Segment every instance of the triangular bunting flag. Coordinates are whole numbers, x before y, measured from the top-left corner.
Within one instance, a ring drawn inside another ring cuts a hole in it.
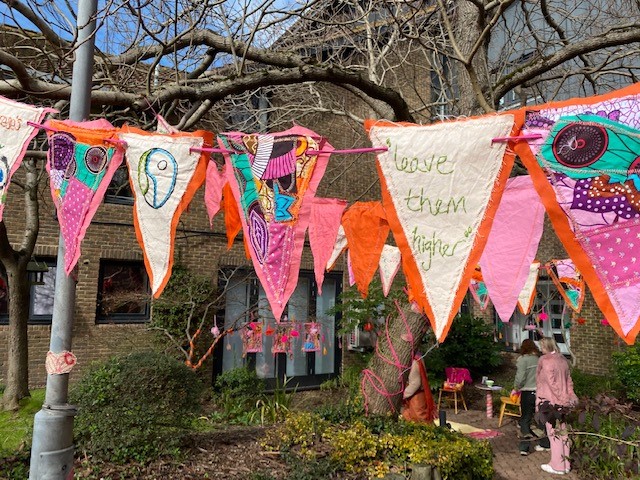
[[[597,304],[612,327],[627,343],[632,344],[640,330],[640,270],[637,266],[640,256],[636,254],[640,245],[640,183],[638,161],[640,149],[640,83],[629,87],[600,96],[546,104],[518,111],[525,123],[524,133],[538,133],[543,138],[529,144],[520,141],[514,147],[530,173],[556,231],[566,250],[585,280]]]
[[[50,108],[41,108],[17,102],[0,96],[0,142],[0,220],[2,220],[3,211],[6,201],[6,197],[11,178],[20,165],[31,140],[38,134],[38,128],[31,126],[28,122],[40,124],[47,113],[56,111]]]
[[[343,212],[347,204],[346,200],[331,198],[312,198],[311,209],[311,218],[309,226],[309,241],[314,260],[314,270],[318,294],[321,295],[326,265],[332,254],[337,237]]]
[[[224,184],[222,191],[222,204],[224,212],[224,218],[227,240],[227,249],[231,249],[235,240],[235,239],[242,228],[242,224],[237,204],[234,198],[232,188],[228,182]],[[245,249],[247,249],[246,244],[246,239],[245,242]]]
[[[403,265],[413,298],[429,317],[437,339],[442,342],[447,335],[451,322],[458,311],[487,238],[493,216],[513,164],[513,155],[507,154],[506,143],[491,142],[493,138],[516,134],[513,115],[495,115],[481,118],[442,123],[426,126],[385,123],[371,121],[366,124],[374,147],[388,147],[388,151],[378,155],[378,166],[385,208],[396,242],[402,253]]]
[[[193,150],[212,143],[212,134],[202,131],[190,133],[154,134],[132,127],[124,127],[119,137],[127,144],[126,157],[131,187],[134,197],[134,225],[138,241],[143,251],[145,263],[151,283],[152,292],[155,298],[159,297],[170,277],[173,263],[173,255],[175,234],[180,216],[192,199],[196,191],[204,183],[208,155]]]
[[[543,230],[544,208],[529,176],[517,176],[509,179],[496,213],[490,233],[479,263],[487,290],[498,315],[503,322],[508,322],[515,311],[519,295],[528,277],[531,264],[535,257]]]
[[[564,259],[562,260],[551,260],[545,266],[548,273],[554,284],[569,307],[576,312],[579,313],[581,309],[585,294],[585,284],[580,273],[570,259]]]
[[[530,266],[527,278],[518,298],[518,308],[523,315],[529,315],[533,306],[536,295],[536,290],[539,274],[540,262],[534,261]]]
[[[326,141],[310,130],[297,126],[280,134],[246,134],[239,132],[224,133],[217,136],[220,147],[234,152],[225,155],[227,163],[227,178],[238,206],[242,225],[256,273],[261,282],[275,318],[279,320],[286,305],[297,284],[302,251],[305,235],[311,216],[311,206],[309,200],[314,197],[319,182],[324,174],[330,153],[333,149]],[[312,150],[323,150],[321,154],[308,154]]]
[[[87,122],[81,122],[50,120],[46,122],[49,145],[47,168],[49,173],[51,194],[56,206],[61,234],[64,240],[65,250],[64,257],[65,271],[68,276],[80,257],[80,245],[95,213],[102,201],[107,188],[115,172],[122,162],[123,150],[107,140],[116,140],[117,130],[106,119]]]
[[[388,236],[390,228],[386,219],[386,215],[381,203],[376,201],[370,202],[355,202],[343,215],[342,222],[345,232],[356,285],[362,296],[366,297],[369,285],[378,267],[381,253]]]
[[[347,240],[344,228],[341,224],[338,229],[334,246],[330,257],[326,265],[326,270],[328,271],[332,270],[338,258],[347,247]]]
[[[211,228],[213,225],[213,219],[220,209],[222,200],[223,188],[226,181],[225,165],[221,173],[218,169],[216,164],[212,159],[207,164],[204,200],[208,214]]]
[[[381,253],[379,264],[379,271],[384,297],[388,296],[394,279],[401,265],[401,254],[399,248],[395,246],[385,244]]]

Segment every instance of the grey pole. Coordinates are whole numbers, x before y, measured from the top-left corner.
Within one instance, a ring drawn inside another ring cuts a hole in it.
[[[29,480],[64,480],[73,478],[73,417],[76,409],[68,403],[69,374],[48,374],[47,378],[45,398],[42,409],[35,414],[30,464]],[[83,121],[89,117],[94,55],[97,5],[97,0],[79,0],[77,16],[78,36],[78,46],[73,68],[69,119],[76,121]],[[74,276],[67,276],[64,271],[64,254],[65,248],[63,238],[59,236],[56,277],[50,344],[50,351],[57,353],[71,350],[76,288]]]

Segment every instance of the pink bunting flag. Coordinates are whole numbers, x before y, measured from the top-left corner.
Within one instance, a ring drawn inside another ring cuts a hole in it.
[[[275,318],[279,320],[286,305],[297,284],[305,233],[311,218],[311,200],[315,195],[320,180],[324,174],[333,147],[311,130],[297,126],[289,130],[276,134],[247,134],[239,132],[224,133],[217,136],[220,147],[233,152],[225,154],[227,166],[227,178],[238,206],[243,230],[256,273],[263,287]],[[319,154],[308,154],[309,150],[323,151]]]
[[[204,198],[205,205],[207,210],[211,228],[213,225],[213,219],[220,209],[222,200],[222,191],[227,178],[226,171],[226,164],[220,172],[214,160],[209,160],[206,172],[206,178]]]
[[[313,198],[311,205],[311,220],[309,226],[309,237],[310,245],[314,260],[314,270],[318,293],[320,296],[322,292],[322,286],[324,278],[325,268],[332,254],[337,237],[343,212],[347,204],[346,200],[331,198]]]
[[[2,214],[6,201],[6,197],[11,178],[20,165],[31,140],[38,134],[38,128],[31,126],[28,122],[39,124],[47,114],[56,110],[49,108],[40,108],[14,101],[0,96],[0,220],[2,220]]]
[[[106,119],[85,122],[49,120],[46,124],[49,141],[48,161],[46,167],[49,173],[51,194],[57,210],[58,219],[65,247],[64,261],[66,275],[70,273],[80,257],[80,245],[94,215],[100,204],[115,172],[122,162],[124,150],[108,140],[117,140],[118,129],[112,126]]]
[[[527,280],[532,262],[535,258],[543,230],[544,208],[529,176],[517,176],[509,179],[495,216],[484,251],[479,262],[488,293],[502,322],[508,322],[516,308],[519,296]]]

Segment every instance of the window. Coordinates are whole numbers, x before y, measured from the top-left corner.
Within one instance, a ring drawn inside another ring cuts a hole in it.
[[[296,383],[300,386],[318,385],[323,381],[338,374],[341,353],[336,336],[336,317],[328,312],[335,304],[341,289],[341,275],[328,273],[325,277],[322,289],[322,295],[318,295],[313,272],[301,271],[297,286],[286,307],[281,320],[297,332],[297,336],[291,336],[291,347],[288,353],[274,354],[272,350],[275,334],[268,334],[270,330],[277,331],[277,327],[264,291],[253,272],[242,271],[234,273],[227,286],[224,316],[224,328],[237,330],[232,334],[227,336],[221,349],[222,364],[218,373],[248,365],[255,369],[258,376],[266,380],[268,387],[277,379],[296,377]],[[252,321],[259,323],[262,327],[262,351],[245,353],[242,334],[246,332],[241,327]],[[320,348],[316,351],[304,351],[305,333],[306,328],[316,330]]]
[[[133,193],[130,186],[128,170],[126,162],[124,162],[115,172],[105,194],[105,203],[111,203],[127,205],[133,205]]]
[[[40,272],[29,272],[31,285],[30,292],[29,323],[43,323],[47,324],[51,323],[53,311],[54,297],[55,292],[56,262],[55,258],[49,258],[36,261],[39,268],[46,266],[47,270]],[[37,276],[41,276],[39,282]]]
[[[39,258],[34,262],[29,262],[37,264],[39,272],[29,271],[30,292],[29,313],[28,324],[50,324],[52,319],[55,288],[56,266],[56,258]],[[8,286],[5,279],[0,277],[0,324],[8,324],[9,318],[9,297]]]
[[[101,260],[100,269],[96,322],[101,323],[140,323],[148,321],[150,317],[150,291],[148,279],[144,264],[140,262],[109,260]]]

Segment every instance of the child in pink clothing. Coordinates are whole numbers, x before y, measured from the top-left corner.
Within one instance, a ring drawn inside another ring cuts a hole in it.
[[[569,407],[575,405],[578,400],[574,392],[569,370],[569,364],[560,351],[554,339],[546,337],[540,340],[540,349],[543,354],[538,363],[536,379],[536,410],[538,410],[541,403],[546,401],[555,406]],[[550,443],[551,459],[549,463],[540,466],[545,472],[557,474],[564,474],[570,472],[569,453],[569,441],[566,431],[566,424],[562,423],[554,426],[547,422],[546,429]]]

